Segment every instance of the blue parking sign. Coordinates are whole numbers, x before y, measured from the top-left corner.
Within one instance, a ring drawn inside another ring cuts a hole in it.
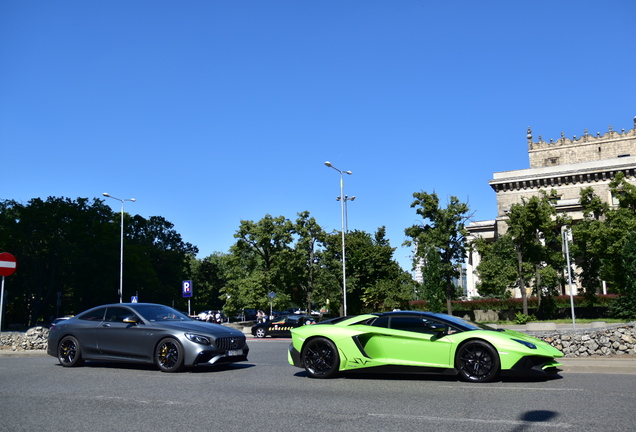
[[[184,298],[188,297],[192,297],[192,282],[191,280],[187,280],[182,282],[182,295]]]

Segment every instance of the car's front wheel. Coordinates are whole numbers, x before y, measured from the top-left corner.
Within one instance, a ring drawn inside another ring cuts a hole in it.
[[[57,352],[59,361],[62,366],[66,367],[70,367],[79,366],[83,364],[83,360],[81,354],[79,341],[75,337],[71,336],[66,336],[59,343]]]
[[[338,351],[334,343],[328,339],[324,338],[315,338],[306,343],[302,350],[301,357],[303,363],[306,371],[311,378],[329,378],[334,376],[338,373],[340,363]]]
[[[478,382],[488,382],[493,380],[499,375],[500,369],[500,362],[498,354],[492,345],[484,341],[474,340],[466,343],[459,348],[456,354],[455,366],[462,378],[467,381]]]
[[[165,338],[159,342],[155,351],[155,361],[160,370],[166,372],[176,372],[182,369],[184,361],[183,349],[180,343],[175,338]]]
[[[255,336],[258,338],[263,338],[266,336],[266,332],[265,329],[261,328],[257,328],[255,332]]]

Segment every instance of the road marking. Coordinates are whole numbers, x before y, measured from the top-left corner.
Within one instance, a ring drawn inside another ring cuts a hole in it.
[[[368,415],[372,417],[392,418],[399,419],[419,420],[435,422],[455,422],[470,423],[495,424],[517,426],[525,426],[540,425],[543,427],[548,427],[566,429],[573,427],[573,425],[568,423],[557,423],[542,421],[507,420],[503,420],[495,419],[491,420],[471,418],[457,418],[435,417],[426,416],[404,415],[381,414],[369,413]]]
[[[576,388],[542,388],[520,387],[487,387],[488,390],[520,390],[527,391],[531,390],[544,391],[584,391],[584,389]],[[444,385],[446,386],[439,386],[444,388],[463,389],[468,389],[475,390],[478,388],[474,385],[470,386],[454,386]]]

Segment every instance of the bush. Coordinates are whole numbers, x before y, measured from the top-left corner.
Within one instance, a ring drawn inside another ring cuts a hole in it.
[[[517,324],[525,324],[528,322],[532,321],[536,321],[537,318],[533,315],[526,315],[520,312],[518,312],[515,317],[514,323]]]
[[[452,302],[453,311],[461,312],[465,312],[477,310],[522,310],[522,298],[509,298],[505,299],[493,298],[473,298],[475,299],[465,301],[457,300]],[[589,307],[594,306],[607,307],[611,307],[618,297],[617,295],[611,294],[609,295],[597,295],[592,303],[584,296],[574,296],[574,307]],[[563,295],[550,297],[549,304],[551,310],[571,308],[570,295]],[[419,300],[410,302],[411,308],[417,310],[429,310],[426,300]],[[537,309],[539,304],[537,296],[527,298],[528,308]],[[542,298],[542,303],[546,301],[546,298]]]

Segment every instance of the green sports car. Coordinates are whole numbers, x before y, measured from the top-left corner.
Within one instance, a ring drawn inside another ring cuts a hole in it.
[[[554,359],[564,356],[561,352],[547,343],[526,334],[510,330],[496,329],[444,314],[415,311],[396,311],[338,318],[310,326],[304,326],[292,330],[292,343],[289,348],[288,359],[290,364],[305,369],[309,376],[315,378],[330,378],[342,371],[360,371],[457,374],[464,380],[475,382],[486,382],[494,380],[501,374],[508,373],[522,375],[545,375],[558,373],[560,364]]]

